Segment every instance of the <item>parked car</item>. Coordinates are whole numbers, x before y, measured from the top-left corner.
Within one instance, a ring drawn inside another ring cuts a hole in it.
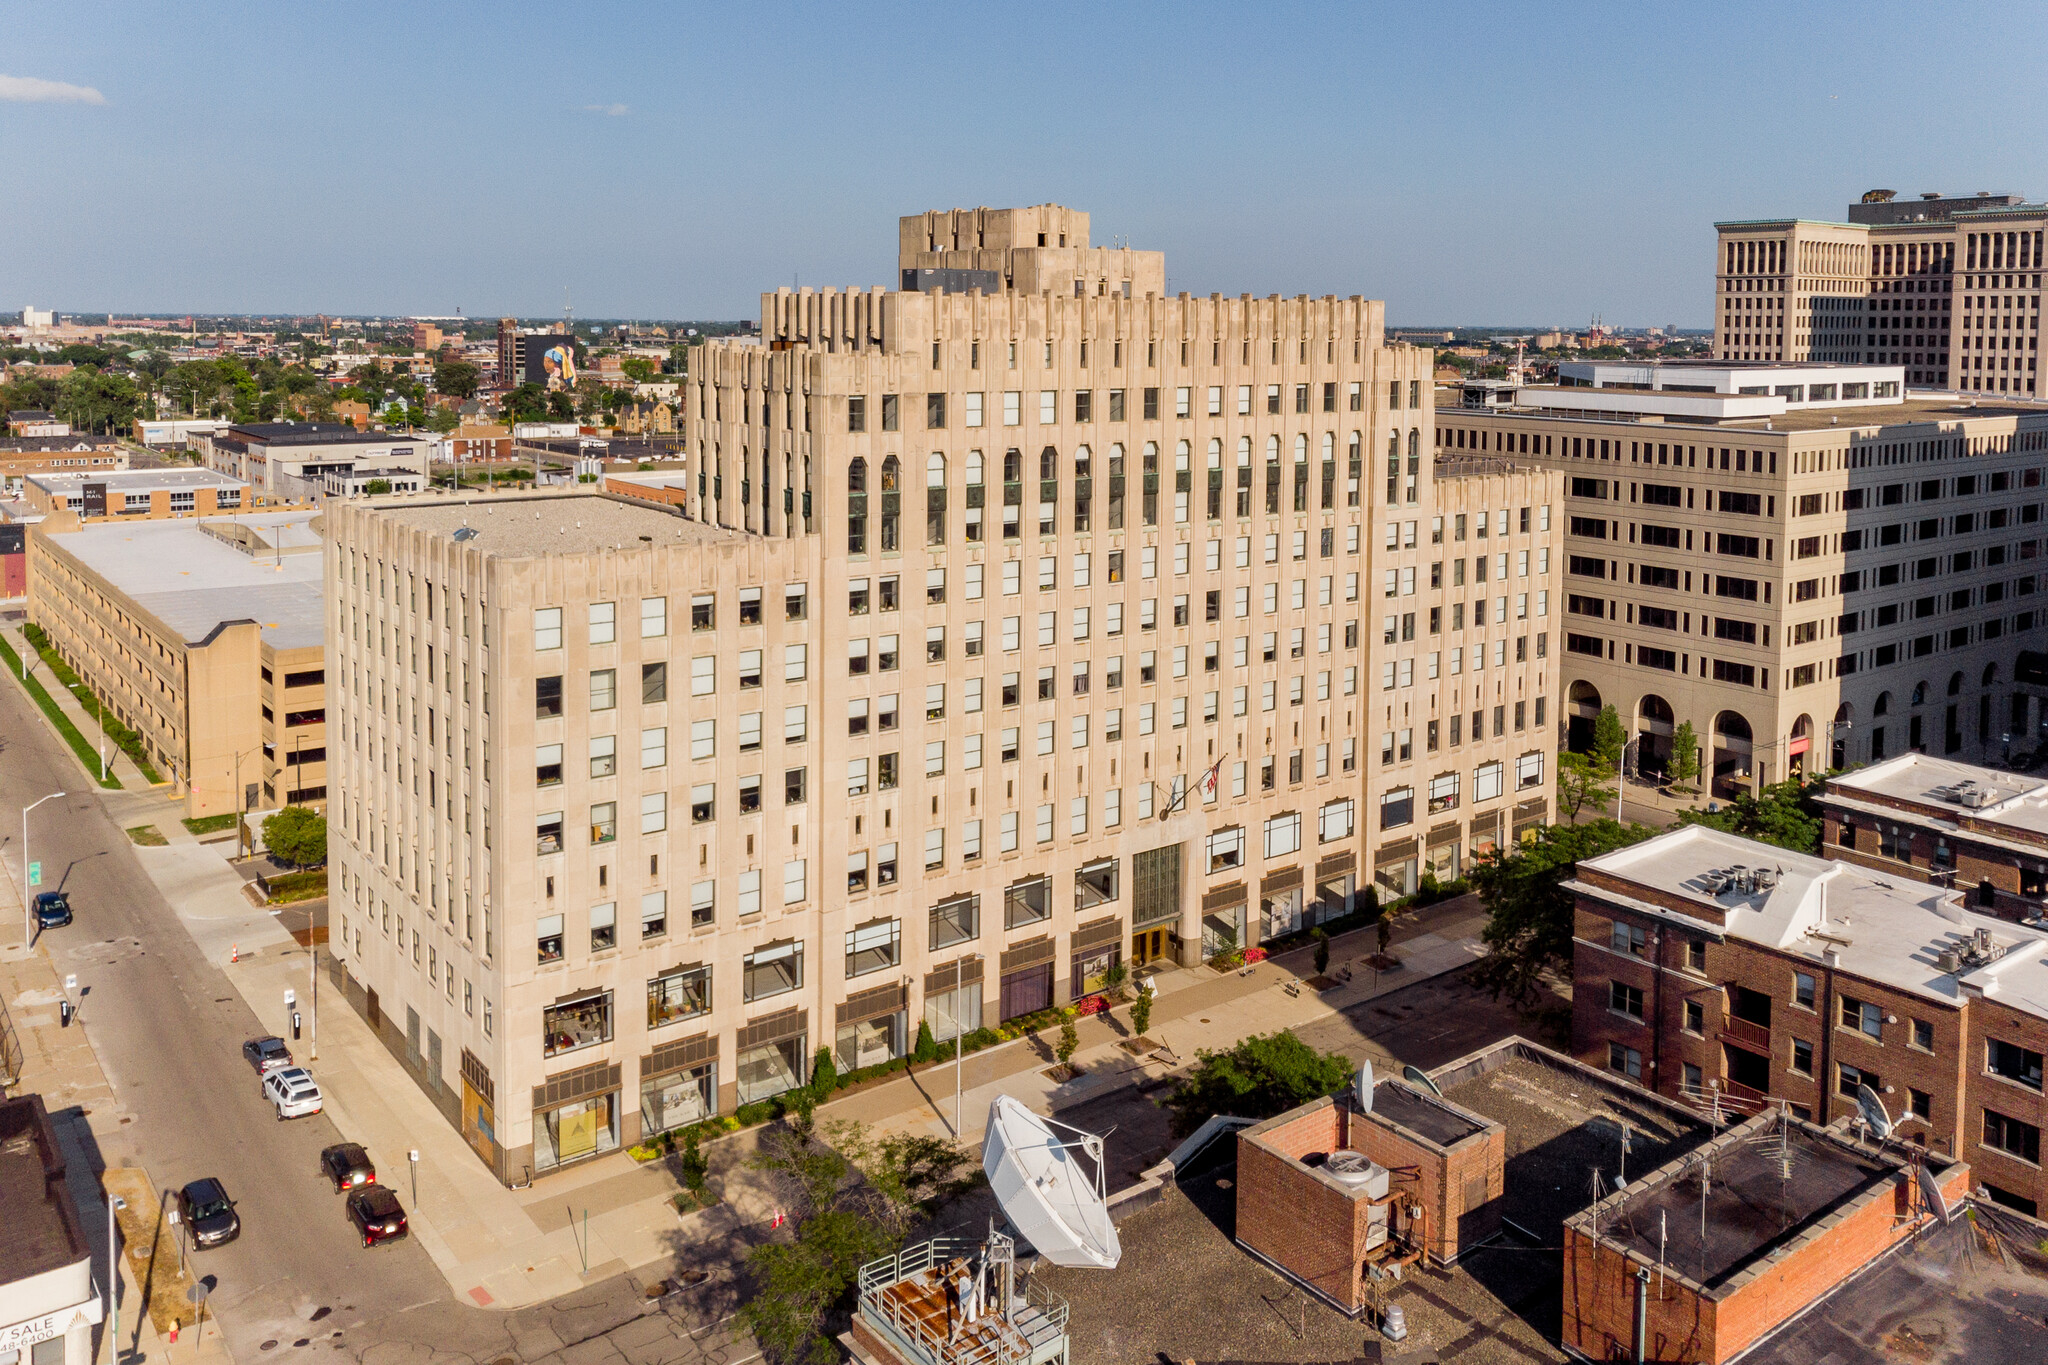
[[[68,926],[73,922],[73,913],[65,893],[61,891],[39,892],[34,899],[35,916],[38,927],[44,930]]]
[[[376,1183],[376,1171],[364,1148],[356,1143],[342,1143],[325,1148],[319,1156],[323,1172],[333,1184],[337,1193]]]
[[[387,1187],[373,1184],[358,1188],[347,1197],[347,1214],[360,1233],[366,1247],[408,1236],[407,1216],[395,1195]]]
[[[265,1036],[248,1040],[243,1044],[242,1051],[245,1058],[260,1076],[267,1076],[271,1071],[293,1066],[292,1055],[283,1040],[275,1036]]]
[[[205,1178],[188,1184],[179,1192],[178,1203],[181,1218],[195,1247],[205,1249],[220,1246],[236,1239],[241,1231],[234,1203],[218,1178]]]
[[[310,1116],[322,1112],[322,1094],[311,1076],[303,1067],[291,1066],[270,1072],[263,1080],[265,1094],[274,1105],[278,1120]]]

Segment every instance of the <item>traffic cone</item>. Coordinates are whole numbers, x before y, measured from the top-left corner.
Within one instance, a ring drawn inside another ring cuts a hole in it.
[[[231,945],[231,963],[235,963],[239,961],[238,942]]]

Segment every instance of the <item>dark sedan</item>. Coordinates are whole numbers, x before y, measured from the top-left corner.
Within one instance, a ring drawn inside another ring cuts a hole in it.
[[[205,1178],[186,1185],[178,1196],[180,1214],[193,1244],[200,1249],[216,1247],[234,1240],[239,1235],[240,1225],[234,1204],[217,1178]]]
[[[39,892],[34,899],[34,913],[38,928],[46,930],[70,925],[73,921],[73,913],[65,893],[61,891]]]
[[[372,1184],[357,1188],[347,1199],[347,1213],[361,1235],[366,1247],[408,1236],[408,1227],[405,1212],[394,1194],[384,1186]]]
[[[275,1036],[264,1036],[245,1041],[242,1049],[245,1059],[260,1076],[267,1076],[271,1071],[289,1067],[293,1064],[291,1052],[283,1040]]]
[[[319,1156],[323,1172],[339,1193],[376,1183],[376,1171],[364,1148],[356,1143],[342,1143],[325,1148]]]

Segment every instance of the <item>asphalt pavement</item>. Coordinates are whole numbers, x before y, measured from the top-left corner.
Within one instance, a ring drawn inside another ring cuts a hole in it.
[[[77,1021],[89,1032],[118,1100],[119,1113],[87,1116],[102,1165],[141,1164],[166,1191],[203,1176],[218,1176],[237,1202],[244,1232],[237,1242],[198,1256],[236,1357],[250,1360],[263,1340],[306,1337],[316,1316],[321,1337],[444,1296],[440,1278],[423,1250],[406,1242],[365,1250],[317,1171],[317,1153],[342,1137],[324,1115],[280,1123],[239,1051],[243,1040],[264,1031],[221,972],[206,961],[138,862],[129,838],[84,785],[82,773],[17,686],[4,686],[0,696],[0,838],[18,866],[22,805],[54,790],[73,793],[36,809],[30,817],[30,856],[42,866],[43,886],[67,891],[76,919],[44,940],[61,974],[75,974],[83,994]]]

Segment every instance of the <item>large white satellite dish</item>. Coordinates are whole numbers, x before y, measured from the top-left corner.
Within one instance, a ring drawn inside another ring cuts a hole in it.
[[[1856,1094],[1856,1101],[1862,1119],[1873,1134],[1881,1141],[1889,1137],[1893,1127],[1893,1123],[1881,1099],[1869,1085],[1858,1083]]]
[[[1923,1161],[1915,1165],[1915,1175],[1927,1209],[1945,1225],[1951,1217],[1947,1201],[1933,1176]]]
[[[1046,1259],[1062,1267],[1114,1269],[1122,1253],[1116,1229],[1108,1214],[1102,1184],[1102,1139],[1037,1115],[1011,1096],[998,1095],[991,1105],[983,1151],[983,1168],[998,1201],[1016,1230]],[[1077,1157],[1077,1150],[1085,1151],[1094,1165],[1091,1173]],[[1061,1138],[1055,1126],[1077,1136],[1078,1141]]]

